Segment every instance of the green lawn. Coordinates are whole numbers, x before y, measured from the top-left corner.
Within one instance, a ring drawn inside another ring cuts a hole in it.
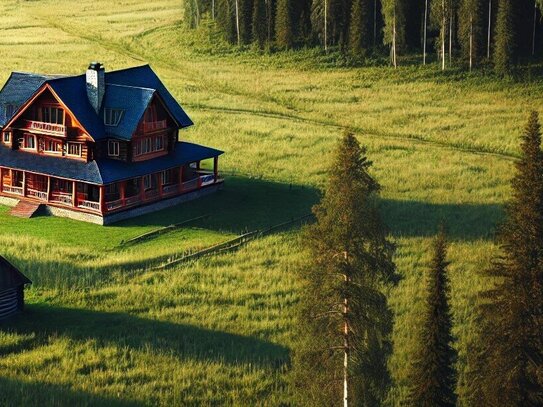
[[[182,3],[174,0],[112,2],[104,0],[55,1],[47,0],[28,2],[5,0],[0,5],[3,22],[0,32],[0,80],[6,80],[11,70],[80,74],[91,60],[100,60],[110,70],[149,62],[197,124],[180,134],[183,139],[216,147],[226,152],[219,163],[227,178],[223,192],[151,215],[105,227],[46,217],[23,220],[8,216],[6,207],[0,207],[0,252],[19,266],[35,283],[27,293],[28,311],[15,321],[0,328],[0,404],[26,405],[276,405],[288,402],[289,356],[293,342],[293,313],[299,289],[294,271],[305,259],[296,229],[257,240],[238,252],[205,259],[162,272],[150,268],[171,257],[306,214],[317,200],[334,143],[346,128],[355,130],[373,162],[373,173],[383,187],[382,214],[398,247],[396,262],[403,279],[388,295],[396,317],[390,366],[395,382],[390,401],[398,405],[405,394],[405,379],[411,356],[430,239],[443,219],[450,233],[451,284],[460,376],[465,368],[466,341],[472,334],[472,311],[478,293],[486,284],[477,275],[497,250],[492,241],[495,226],[502,216],[521,131],[531,109],[543,110],[543,85],[535,75],[520,81],[451,70],[442,74],[436,66],[346,68],[334,66],[333,59],[316,50],[269,55],[226,47],[210,26],[193,33],[182,27]],[[150,230],[202,215],[210,217],[142,244],[119,248],[120,242]]]

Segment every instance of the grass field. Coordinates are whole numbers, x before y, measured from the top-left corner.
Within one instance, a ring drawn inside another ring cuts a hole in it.
[[[393,355],[389,365],[395,380],[390,403],[398,405],[405,394],[405,379],[411,356],[430,239],[440,219],[446,221],[452,243],[450,248],[452,295],[460,375],[465,367],[466,342],[472,333],[471,312],[484,283],[477,275],[496,251],[491,239],[507,196],[521,130],[531,109],[543,110],[543,85],[528,69],[523,81],[451,71],[442,74],[435,66],[336,68],[332,59],[316,50],[269,55],[227,48],[209,25],[193,33],[182,27],[182,2],[171,0],[110,2],[105,0],[53,1],[1,1],[0,80],[4,81],[12,70],[80,74],[91,60],[100,60],[110,70],[149,62],[197,124],[180,137],[225,150],[220,166],[228,174],[225,189],[213,197],[109,227],[100,227],[57,218],[13,219],[0,207],[0,252],[19,266],[35,283],[27,293],[28,311],[9,325],[0,327],[0,405],[277,405],[289,402],[288,373],[293,334],[293,312],[299,290],[294,272],[304,259],[298,233],[295,229],[258,240],[235,253],[213,257],[165,271],[152,271],[151,267],[173,256],[226,240],[245,231],[259,229],[308,213],[324,181],[330,151],[345,128],[354,129],[374,162],[373,173],[383,186],[382,211],[398,249],[395,261],[404,280],[388,296],[396,317]],[[208,214],[209,219],[141,244],[120,249],[120,242],[154,228]]]

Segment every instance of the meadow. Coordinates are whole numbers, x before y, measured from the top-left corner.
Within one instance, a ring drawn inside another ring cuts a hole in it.
[[[402,281],[387,294],[396,318],[390,367],[395,382],[389,401],[397,406],[405,395],[405,382],[413,348],[424,273],[429,259],[429,244],[441,219],[447,224],[450,241],[450,272],[461,397],[467,343],[473,331],[472,311],[479,293],[487,284],[478,274],[498,251],[493,242],[494,229],[502,217],[522,129],[531,109],[543,111],[543,88],[538,66],[527,68],[522,80],[450,69],[442,74],[434,64],[423,68],[407,61],[397,70],[387,67],[337,67],[332,57],[316,49],[270,54],[227,47],[209,23],[194,32],[183,27],[182,3],[172,0],[110,2],[105,0],[53,1],[4,0],[0,4],[0,83],[13,71],[80,74],[91,60],[103,61],[108,71],[149,62],[197,125],[180,133],[180,137],[226,151],[219,164],[226,178],[225,189],[214,196],[106,228],[47,216],[26,220],[9,217],[8,208],[0,207],[0,253],[15,263],[34,283],[27,293],[27,312],[0,329],[0,405],[282,405],[290,403],[288,376],[294,336],[294,310],[300,289],[295,272],[305,259],[298,228],[256,240],[238,251],[159,271],[152,269],[169,258],[309,213],[326,178],[327,164],[337,138],[348,128],[356,133],[373,162],[372,173],[382,185],[382,215],[398,248],[395,259]],[[122,248],[121,242],[155,228],[206,214],[206,219],[143,243]]]

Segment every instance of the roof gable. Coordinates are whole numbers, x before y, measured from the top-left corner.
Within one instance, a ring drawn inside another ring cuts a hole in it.
[[[16,287],[22,285],[31,283],[31,281],[25,276],[7,260],[4,257],[0,256],[0,291]]]

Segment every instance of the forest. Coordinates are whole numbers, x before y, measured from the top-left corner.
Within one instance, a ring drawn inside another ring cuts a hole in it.
[[[192,28],[197,28],[206,17],[215,20],[226,40],[239,46],[253,44],[263,49],[287,49],[319,46],[326,50],[335,49],[342,60],[351,64],[362,64],[385,56],[395,68],[399,63],[399,56],[421,54],[420,63],[425,64],[431,60],[437,60],[442,70],[453,63],[469,69],[479,66],[490,66],[500,73],[509,73],[516,65],[528,62],[536,57],[541,51],[541,15],[543,0],[316,0],[190,0],[185,2],[185,23]]]

